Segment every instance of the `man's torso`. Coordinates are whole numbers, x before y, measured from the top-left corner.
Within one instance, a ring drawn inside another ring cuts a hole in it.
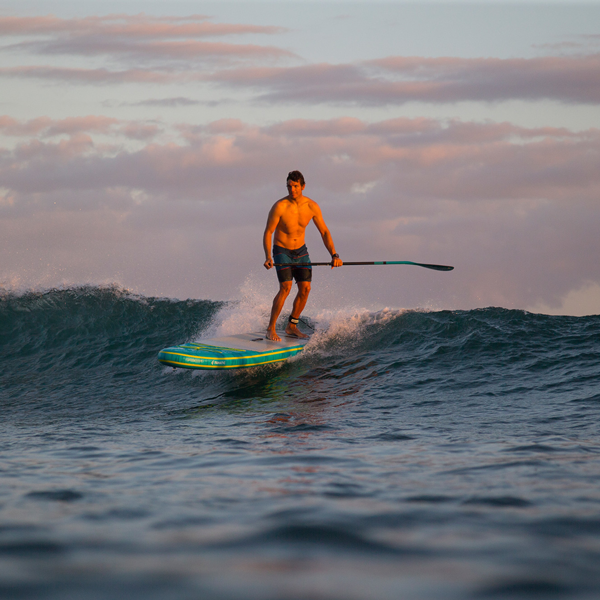
[[[313,208],[314,202],[309,198],[303,196],[299,202],[290,201],[288,197],[281,199],[278,203],[278,207],[281,211],[280,218],[275,231],[274,239],[274,243],[284,248],[295,249],[304,245],[305,241],[305,229],[315,215]]]

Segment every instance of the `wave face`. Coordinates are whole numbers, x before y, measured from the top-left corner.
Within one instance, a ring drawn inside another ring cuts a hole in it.
[[[264,325],[266,306],[248,307],[205,300],[172,300],[138,297],[116,288],[84,287],[40,292],[0,293],[0,390],[4,489],[0,506],[0,553],[17,565],[16,575],[0,575],[0,590],[8,597],[130,597],[285,598],[322,597],[333,598],[596,597],[600,589],[597,561],[600,554],[600,436],[600,317],[555,317],[497,308],[466,311],[342,310],[314,315],[306,321],[317,329],[305,351],[286,363],[235,372],[194,372],[163,367],[156,359],[159,349],[246,325],[252,330]]]
[[[174,340],[183,341],[207,324],[222,304],[217,302],[189,300],[179,301],[138,297],[116,288],[81,287],[73,289],[3,295],[0,302],[0,358],[4,366],[3,387],[17,409],[26,411],[37,409],[54,414],[66,409],[78,411],[103,410],[108,398],[123,398],[122,405],[111,403],[112,407],[127,413],[139,401],[148,400],[156,385],[163,383],[156,361],[157,351]]]

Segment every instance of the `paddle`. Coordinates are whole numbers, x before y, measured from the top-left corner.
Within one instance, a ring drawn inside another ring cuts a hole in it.
[[[440,271],[450,271],[454,269],[454,266],[449,266],[419,263],[408,261],[372,261],[368,262],[344,262],[342,266],[367,265],[382,265],[401,264],[417,266]],[[311,263],[274,263],[274,266],[331,266],[332,262],[313,262]]]

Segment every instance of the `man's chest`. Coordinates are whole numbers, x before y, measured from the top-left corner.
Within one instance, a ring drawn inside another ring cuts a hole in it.
[[[287,228],[301,227],[305,228],[310,222],[313,217],[312,211],[307,207],[299,207],[291,206],[281,215],[281,223]]]

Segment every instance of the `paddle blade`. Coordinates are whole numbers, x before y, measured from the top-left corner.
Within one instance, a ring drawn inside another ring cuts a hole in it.
[[[454,269],[454,267],[452,266],[436,265],[432,264],[428,264],[414,263],[417,265],[426,268],[441,271],[450,271]]]

